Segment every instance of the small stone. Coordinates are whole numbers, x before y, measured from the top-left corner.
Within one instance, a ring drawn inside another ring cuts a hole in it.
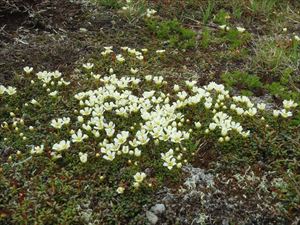
[[[146,216],[150,223],[152,224],[156,224],[158,222],[158,218],[155,214],[150,211],[146,211]]]
[[[229,225],[229,220],[226,218],[222,220],[222,225]]]
[[[150,210],[155,214],[157,215],[162,214],[164,213],[166,209],[164,204],[157,204],[153,206],[152,206]]]
[[[168,194],[167,192],[165,196],[162,200],[163,202],[168,203],[172,202],[174,199],[174,195],[168,192]]]

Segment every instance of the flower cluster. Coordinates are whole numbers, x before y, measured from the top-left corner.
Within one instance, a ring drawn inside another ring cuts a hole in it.
[[[70,141],[63,140],[58,143],[55,143],[52,147],[53,151],[54,150],[51,154],[55,160],[56,159],[57,159],[62,157],[61,152],[70,148]]]
[[[283,106],[284,108],[280,110],[275,109],[274,111],[273,109],[273,116],[276,117],[280,116],[284,118],[287,118],[292,116],[293,114],[290,110],[293,108],[295,108],[299,105],[292,100],[284,100],[283,102]]]
[[[5,93],[11,96],[12,95],[16,94],[17,90],[16,88],[11,86],[5,87],[4,85],[0,85],[0,96],[5,94]]]
[[[41,146],[33,146],[30,152],[32,154],[42,154],[44,151],[44,145],[39,145]]]
[[[51,122],[51,126],[57,129],[61,129],[63,125],[68,125],[70,122],[70,118],[68,117],[62,117],[64,118],[53,119]]]
[[[30,74],[33,70],[33,68],[28,66],[27,66],[23,68],[23,70],[26,74]]]
[[[207,138],[216,138],[220,143],[229,141],[236,138],[245,138],[251,135],[249,129],[249,124],[244,124],[249,118],[262,117],[268,112],[265,103],[253,103],[249,97],[243,96],[231,96],[228,90],[223,85],[212,82],[204,86],[198,86],[196,80],[186,80],[183,85],[175,84],[173,88],[169,88],[168,81],[162,76],[149,75],[141,76],[141,68],[137,68],[136,60],[133,64],[129,64],[127,76],[119,76],[114,73],[114,69],[110,68],[107,74],[102,75],[93,73],[94,63],[83,64],[84,71],[93,76],[84,77],[84,82],[93,83],[92,89],[90,85],[83,86],[80,90],[71,90],[71,100],[68,94],[68,100],[71,104],[69,109],[63,110],[66,117],[54,118],[48,123],[47,128],[55,128],[55,141],[45,141],[36,145],[29,145],[31,155],[43,155],[45,148],[51,149],[50,154],[55,160],[75,152],[79,162],[85,163],[95,155],[98,160],[102,160],[105,164],[125,159],[136,166],[145,159],[154,157],[160,160],[160,165],[168,170],[180,168],[187,162],[187,158],[193,154],[188,146],[202,135]],[[139,50],[127,47],[121,47],[122,54],[116,54],[113,50],[113,46],[108,46],[101,54],[105,59],[111,53],[116,62],[116,66],[124,67],[123,61],[133,62],[128,59],[143,60],[149,50],[145,49]],[[63,80],[62,75],[59,71],[51,72],[43,71],[36,74],[43,87],[67,84],[71,83]],[[299,105],[292,100],[283,100],[283,109],[273,110],[273,116],[286,118],[292,116],[292,110]],[[15,113],[9,113],[13,119],[12,127],[24,141],[28,138],[19,130],[19,126],[24,126],[23,118],[17,119]],[[139,172],[134,175],[134,187],[139,187],[146,176],[144,172]],[[7,93],[11,95],[16,93],[15,88],[0,85],[0,94]],[[10,125],[5,121],[0,127],[9,130]],[[41,106],[39,102],[33,98],[30,102],[32,105]],[[154,54],[163,54],[166,50],[157,50]],[[125,187],[119,187],[117,193],[123,193]],[[34,70],[28,67],[24,71],[28,74]],[[35,128],[30,126],[28,131],[35,132]],[[68,91],[62,91],[62,96]],[[67,151],[70,147],[73,151]],[[32,85],[36,82],[32,80]]]
[[[175,150],[171,149],[169,151],[165,153],[161,153],[161,157],[164,162],[163,165],[164,166],[168,168],[170,171],[174,166],[178,166],[176,167],[180,168],[182,167],[182,163],[177,163],[177,160],[181,160],[182,156],[181,152],[176,158],[174,155],[174,151]]]
[[[138,16],[147,16],[145,17],[149,18],[155,15],[157,11],[153,9],[147,9],[146,12],[143,10],[140,9],[144,9],[138,5],[140,3],[135,3],[134,1],[130,0],[126,0],[126,5],[122,7],[122,10],[129,13],[134,14],[140,13],[140,15],[135,15]],[[144,12],[139,12],[142,11]]]
[[[143,172],[138,172],[134,175],[134,179],[135,181],[133,185],[134,187],[138,188],[143,181],[146,177],[146,174]]]

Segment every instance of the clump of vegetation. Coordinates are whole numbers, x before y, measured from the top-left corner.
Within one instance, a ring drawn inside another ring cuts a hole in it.
[[[292,98],[296,100],[300,98],[298,85],[300,80],[299,81],[299,76],[296,75],[299,69],[300,56],[299,53],[299,42],[295,36],[292,40],[274,41],[276,40],[266,41],[268,40],[262,41],[258,44],[256,54],[252,62],[255,66],[258,73],[262,74],[261,77],[265,84],[265,88],[273,95],[282,99],[285,98]]]
[[[149,18],[153,17],[156,13],[156,10],[149,8],[148,7],[147,1],[143,0],[134,1],[128,0],[127,0],[125,5],[122,8],[122,13],[125,17],[129,23],[137,22],[138,21],[142,18]]]
[[[269,16],[272,13],[279,2],[279,0],[251,0],[250,3],[250,8],[253,13],[259,15]]]
[[[214,1],[208,1],[208,2],[205,8],[201,8],[201,10],[202,20],[204,24],[207,24],[212,17],[215,6],[215,5]]]
[[[264,70],[270,72],[277,77],[288,68],[295,70],[298,69],[300,56],[299,51],[299,41],[294,39],[291,41],[287,40],[277,41],[272,39],[270,40],[260,40],[256,47],[256,53],[254,59],[253,57],[253,62],[255,66]]]
[[[250,92],[251,94],[253,91],[257,91],[259,89],[263,88],[263,83],[261,82],[259,77],[255,75],[251,75],[245,72],[239,71],[234,71],[236,72],[229,73],[225,73],[221,75],[221,77],[223,81],[227,86],[232,88],[233,87],[237,88],[241,90],[245,90]]]
[[[219,27],[223,30],[222,31],[219,35],[220,35],[220,42],[228,44],[231,49],[235,49],[240,48],[247,45],[251,39],[251,35],[247,32],[245,28],[240,27],[232,28],[224,24]]]
[[[137,225],[148,224],[147,213],[157,203],[165,204],[165,213],[158,215],[159,223],[170,224],[222,224],[225,220],[233,224],[264,224],[270,221],[279,224],[289,224],[295,222],[299,212],[300,196],[299,184],[300,138],[299,132],[300,114],[298,106],[300,102],[299,84],[300,40],[297,28],[299,3],[290,1],[264,0],[243,1],[183,0],[163,1],[128,0],[91,0],[92,4],[87,1],[54,0],[46,4],[37,4],[33,7],[28,1],[6,0],[0,6],[4,16],[0,23],[3,62],[0,89],[0,224],[124,224]],[[70,43],[76,59],[68,59],[69,55],[58,50]],[[136,48],[106,46],[99,56],[99,47],[108,43],[125,44]],[[197,182],[198,172],[209,180]],[[170,47],[170,50],[158,49],[161,45]],[[48,32],[36,32],[38,28]],[[50,43],[59,40],[54,47]],[[42,52],[42,48],[54,50]]]
[[[32,181],[38,183],[30,189],[42,189],[38,193],[61,193],[47,204],[56,205],[59,211],[62,205],[68,207],[57,218],[51,217],[51,223],[61,223],[78,214],[72,202],[65,202],[76,191],[70,183],[72,179],[78,179],[78,185],[87,185],[87,191],[95,188],[101,192],[101,198],[127,198],[132,195],[136,197],[140,192],[148,192],[163,185],[162,181],[170,174],[180,174],[180,168],[190,162],[198,148],[197,140],[204,139],[213,143],[225,152],[232,148],[239,148],[249,137],[262,146],[265,140],[261,133],[277,117],[286,128],[298,104],[291,100],[285,100],[281,109],[275,109],[270,115],[264,103],[253,103],[247,96],[231,96],[222,84],[211,83],[201,87],[197,86],[195,81],[184,81],[183,85],[173,84],[161,76],[150,75],[142,76],[142,63],[147,56],[157,60],[165,56],[165,50],[157,50],[154,55],[146,49],[138,50],[123,46],[120,52],[114,51],[112,47],[106,47],[100,54],[104,57],[102,66],[92,63],[84,64],[81,73],[76,76],[67,78],[58,71],[50,72],[46,71],[34,73],[33,68],[25,67],[23,73],[16,77],[16,87],[1,86],[1,135],[3,139],[0,143],[3,149],[8,149],[2,160],[2,187],[15,202],[8,207],[9,198],[4,199],[8,213],[13,215],[11,219],[14,223],[33,222],[33,215],[38,215],[41,224],[50,219],[46,214],[54,214],[45,204],[32,211],[31,201],[36,201],[39,196],[30,196],[24,187],[28,175]],[[250,75],[237,73],[233,76],[246,78],[245,84],[251,87],[260,87],[259,81],[249,77]],[[115,208],[115,215],[119,216],[118,222],[137,216],[137,211],[130,211],[134,214],[125,215],[126,211]],[[8,181],[11,171],[21,175],[14,185],[9,188]],[[80,216],[80,220],[93,220],[92,214]],[[88,183],[80,177],[84,175],[90,177],[94,182]],[[105,221],[116,222],[115,218],[104,218]],[[235,84],[226,74],[227,82]],[[95,209],[102,206],[85,206]],[[43,184],[42,179],[46,179],[47,183]],[[147,172],[147,168],[151,168],[152,172]],[[128,204],[125,199],[122,204]],[[21,217],[26,212],[26,218]],[[50,174],[57,174],[55,178]],[[142,198],[144,204],[147,199]]]
[[[181,23],[177,20],[173,19],[175,20],[168,20],[160,22],[152,20],[149,20],[147,23],[148,28],[154,33],[156,34],[158,38],[162,40],[167,42],[170,47],[174,47],[180,49],[187,49],[194,48],[196,45],[196,35],[194,31],[190,29],[186,28],[183,27]]]
[[[216,23],[220,25],[228,24],[228,22],[227,22],[230,17],[229,13],[227,12],[223,9],[221,9],[214,17],[213,21]]]

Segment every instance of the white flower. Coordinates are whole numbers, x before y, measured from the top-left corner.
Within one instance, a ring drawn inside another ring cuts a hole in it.
[[[242,115],[244,113],[244,109],[239,107],[238,107],[237,106],[236,111],[238,115]]]
[[[88,154],[86,153],[79,152],[79,156],[80,160],[82,163],[86,163],[87,162]]]
[[[136,59],[141,60],[145,59],[144,58],[142,55],[138,55],[137,54]]]
[[[223,30],[226,30],[227,29],[227,25],[220,25],[219,28]]]
[[[176,93],[177,92],[180,90],[180,86],[178,85],[174,85],[173,89]]]
[[[125,189],[124,187],[118,187],[116,191],[118,194],[123,194]]]
[[[44,145],[39,145],[41,146],[36,146],[32,147],[31,152],[31,154],[39,154],[43,153],[44,149]]]
[[[77,118],[78,122],[82,123],[83,121],[84,123],[84,118],[82,116],[78,116]]]
[[[183,91],[182,91],[178,93],[177,94],[178,98],[182,101],[182,100],[186,99],[187,95],[188,96],[187,92]]]
[[[61,119],[55,120],[54,118],[51,122],[51,126],[57,129],[61,129],[63,125],[64,124],[62,120]]]
[[[152,75],[146,75],[145,77],[146,81],[151,81],[153,79]]]
[[[153,77],[153,82],[157,85],[161,85],[163,81],[164,78],[161,76],[157,76]]]
[[[129,146],[124,146],[122,147],[122,151],[124,154],[128,154],[129,152]]]
[[[9,95],[13,95],[17,92],[16,89],[16,88],[9,86],[6,88],[6,93]]]
[[[136,157],[140,157],[141,155],[141,150],[140,150],[137,148],[134,149],[134,154]]]
[[[0,85],[0,95],[3,95],[6,91],[6,87],[2,85]]]
[[[49,92],[49,96],[55,97],[56,95],[57,97],[58,91],[54,91],[50,93]]]
[[[147,132],[143,130],[139,130],[136,134],[136,137],[140,144],[143,145],[147,144],[150,139],[148,138],[148,134]]]
[[[58,152],[69,149],[70,147],[70,141],[67,141],[64,140],[60,141],[60,142],[53,145],[52,149]]]
[[[62,120],[65,126],[66,125],[70,123],[70,118],[68,117],[63,117]]]
[[[184,138],[181,132],[173,132],[171,135],[171,141],[175,143],[180,143]]]
[[[58,78],[62,76],[62,73],[57,70],[53,72],[52,75],[53,77],[57,79]]]
[[[280,113],[280,111],[278,110],[273,110],[273,115],[274,117],[278,117]]]
[[[137,68],[135,69],[131,68],[130,71],[132,74],[136,74],[139,70]]]
[[[31,67],[26,66],[26,67],[23,68],[23,69],[26,74],[30,74],[33,70],[33,68]]]
[[[94,64],[92,63],[87,63],[83,64],[83,67],[88,70],[92,69],[94,66]]]
[[[76,134],[73,134],[72,137],[72,142],[77,143],[79,143],[83,141],[83,140],[88,138],[88,135],[82,133],[81,129],[79,129]]]
[[[258,103],[257,106],[258,109],[262,111],[265,110],[266,106],[266,104],[264,103]]]
[[[284,108],[287,109],[294,108],[298,106],[299,105],[292,100],[284,100],[283,103]]]
[[[38,105],[39,103],[34,99],[33,99],[29,102],[34,105]]]
[[[137,172],[134,176],[134,180],[138,183],[140,183],[145,179],[146,175],[144,172]]]
[[[201,126],[202,126],[200,122],[196,122],[194,123],[196,128],[201,128]]]
[[[72,82],[69,82],[65,81],[62,77],[58,83],[58,85],[60,85],[65,84],[63,85],[67,86]]]
[[[163,165],[164,166],[168,168],[170,171],[176,164],[176,159],[174,158],[170,158],[166,159],[166,160]]]
[[[288,111],[285,110],[287,109],[283,109],[280,111],[280,115],[284,118],[291,117],[292,116],[292,112]]]
[[[134,188],[139,188],[140,184],[141,183],[135,182],[133,184]]]
[[[94,79],[99,80],[101,76],[100,74],[93,74]]]
[[[215,130],[215,129],[217,126],[217,124],[215,123],[210,123],[209,126],[210,131],[211,130]]]
[[[120,62],[124,62],[125,60],[125,58],[120,54],[119,54],[116,56],[116,60]]]
[[[50,125],[57,129],[61,129],[63,125],[66,125],[70,123],[70,118],[67,117],[55,119],[52,120]]]
[[[236,27],[239,32],[242,33],[247,29],[240,27]]]
[[[109,151],[105,153],[107,154],[103,156],[103,158],[109,161],[113,161],[115,157],[115,152],[114,152]]]
[[[241,132],[241,135],[246,138],[247,137],[250,135],[250,131],[246,131],[248,132]]]
[[[253,107],[254,108],[250,108],[247,112],[247,113],[249,116],[253,116],[257,113],[257,109]]]
[[[206,109],[210,109],[212,105],[212,102],[208,102],[208,101],[204,103],[204,105]]]
[[[297,35],[295,35],[294,38],[296,41],[300,41],[300,37]]]
[[[114,135],[115,131],[115,129],[110,127],[106,128],[105,129],[106,133],[108,137],[112,137]]]

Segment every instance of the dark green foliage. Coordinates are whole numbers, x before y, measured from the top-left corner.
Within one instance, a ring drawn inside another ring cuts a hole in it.
[[[184,28],[180,22],[175,19],[173,20],[168,20],[160,22],[152,20],[149,20],[147,23],[148,28],[154,33],[155,33],[158,38],[162,40],[167,41],[169,46],[181,49],[185,49],[194,48],[196,45],[196,35],[194,31],[190,29],[186,28]]]
[[[250,94],[249,91],[253,91],[263,87],[263,85],[261,82],[259,77],[255,75],[251,75],[245,72],[240,71],[236,71],[231,73],[226,73],[221,76],[222,79],[225,84],[229,87],[235,87],[239,89],[245,89],[248,91],[248,95]],[[245,90],[244,91],[245,94]]]
[[[214,22],[220,25],[222,25],[227,24],[227,20],[229,15],[224,9],[222,9],[215,15],[214,20]]]
[[[247,32],[242,33],[238,31],[238,30],[234,28],[231,28],[227,31],[225,31],[221,33],[221,41],[226,43],[229,44],[230,48],[234,49],[239,48],[246,45],[251,39],[251,35]]]
[[[268,91],[273,95],[282,99],[300,99],[300,96],[298,92],[296,91],[292,91],[287,87],[283,85],[279,82],[273,82],[270,84],[268,84],[265,86]]]
[[[210,19],[211,19],[212,15],[215,5],[214,1],[208,1],[208,2],[207,6],[203,9],[201,11],[202,20],[204,24],[207,24]]]

